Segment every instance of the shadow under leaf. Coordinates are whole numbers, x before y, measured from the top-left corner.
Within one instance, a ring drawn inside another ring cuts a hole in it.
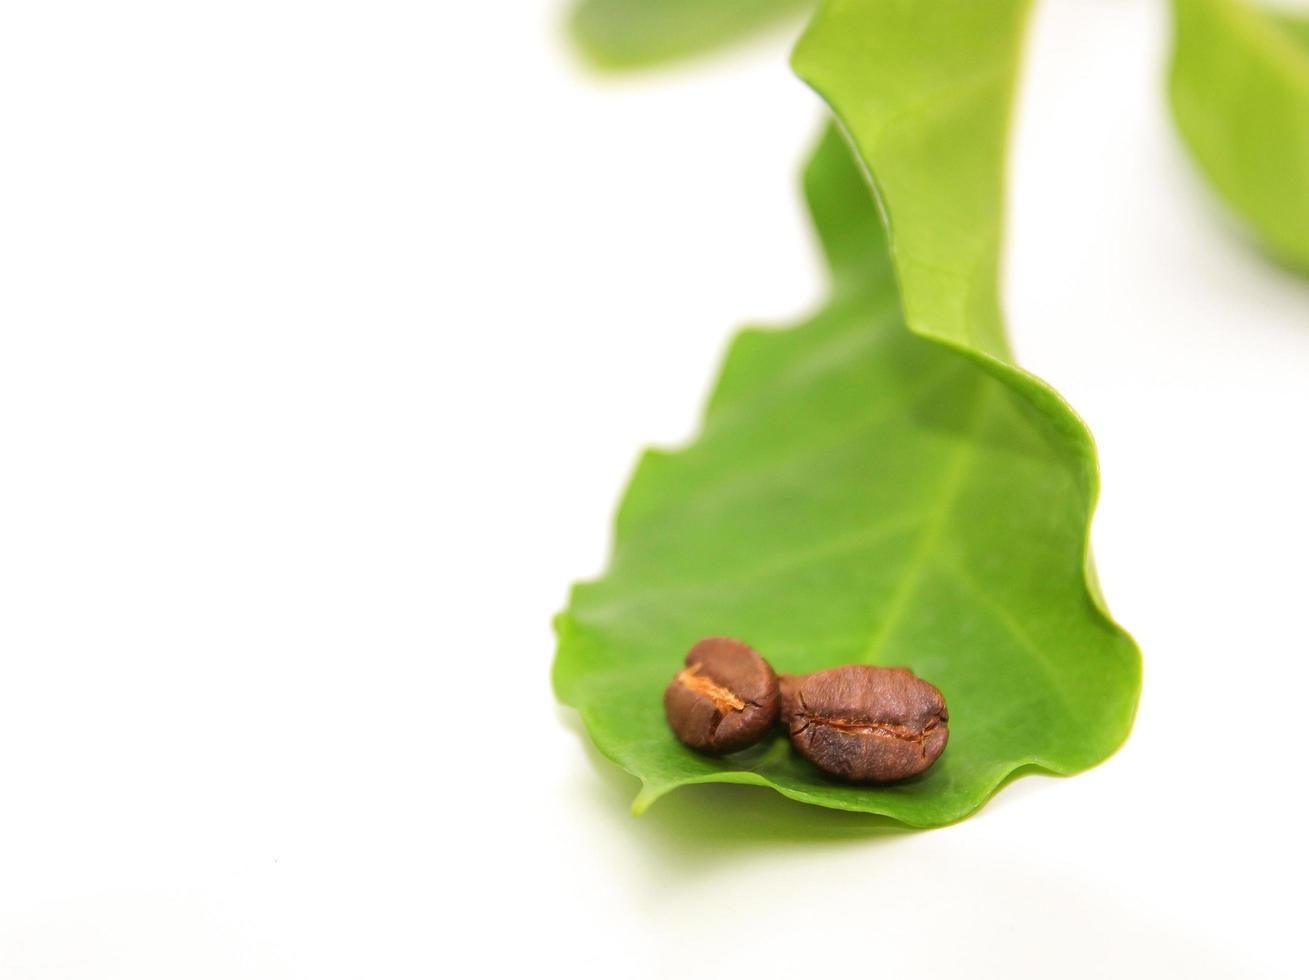
[[[599,779],[593,781],[595,802],[627,823],[634,835],[665,853],[668,864],[699,870],[744,854],[777,845],[811,847],[869,843],[919,832],[915,829],[881,815],[841,811],[798,803],[763,787],[716,783],[683,786],[661,798],[639,818],[631,815],[630,805],[640,788],[640,781],[603,756],[592,743],[575,711],[560,707],[559,720],[579,738]]]

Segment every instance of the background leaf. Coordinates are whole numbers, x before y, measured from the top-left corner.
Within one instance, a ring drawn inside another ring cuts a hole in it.
[[[585,57],[596,66],[611,69],[641,68],[706,52],[748,38],[795,18],[799,13],[813,6],[814,0],[581,0],[572,10],[569,24],[571,33]]]
[[[797,49],[796,68],[822,92],[845,123],[861,162],[834,133],[826,136],[806,175],[806,192],[833,274],[828,307],[791,331],[746,331],[733,343],[696,443],[677,453],[647,453],[620,507],[611,566],[602,579],[578,585],[557,622],[560,644],[553,677],[559,698],[577,708],[599,749],[643,781],[637,811],[679,784],[713,781],[763,784],[802,802],[884,814],[918,827],[948,823],[975,809],[1013,772],[1031,766],[1068,774],[1108,756],[1129,732],[1139,690],[1139,656],[1131,639],[1109,619],[1090,580],[1086,537],[1097,488],[1093,448],[1084,426],[1050,388],[1017,368],[1009,356],[996,296],[1004,143],[1026,4],[999,0],[940,0],[936,3],[828,3]],[[782,671],[806,671],[848,662],[907,664],[941,688],[951,705],[951,743],[941,760],[920,778],[890,787],[853,787],[832,782],[795,755],[784,739],[720,760],[681,747],[664,724],[660,694],[692,641],[709,634],[732,634],[754,644]],[[880,194],[876,204],[859,163],[869,166]]]
[[[1174,0],[1175,35],[1169,89],[1175,123],[1197,162],[1222,197],[1243,217],[1277,258],[1309,274],[1309,20],[1286,13],[1277,13],[1240,0]]]

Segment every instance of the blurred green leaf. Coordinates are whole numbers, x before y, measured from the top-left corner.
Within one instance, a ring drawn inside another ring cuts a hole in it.
[[[584,55],[596,66],[609,69],[642,68],[707,52],[756,35],[793,19],[814,5],[814,0],[580,0],[571,11],[569,30]]]
[[[1222,197],[1245,220],[1275,257],[1309,274],[1309,21],[1238,0],[1173,0],[1175,31],[1169,90],[1175,122],[1197,162]]]
[[[1276,23],[1298,44],[1304,47],[1306,55],[1309,56],[1309,10],[1301,12],[1290,10],[1284,10],[1272,9],[1267,12],[1269,17]]]
[[[828,133],[806,172],[806,192],[833,276],[830,302],[812,318],[788,330],[747,330],[730,349],[697,440],[681,451],[644,456],[620,506],[612,561],[603,578],[576,586],[556,625],[560,641],[553,677],[559,699],[577,708],[599,750],[643,781],[636,811],[675,787],[698,782],[752,783],[821,806],[883,814],[914,826],[937,826],[966,816],[1014,772],[1034,767],[1065,774],[1096,764],[1113,752],[1129,732],[1139,692],[1140,664],[1135,644],[1106,614],[1091,573],[1086,539],[1098,484],[1093,445],[1083,425],[1050,388],[1013,365],[996,299],[1004,152],[1026,4],[1020,0],[859,0],[825,4],[796,51],[796,69],[828,99],[851,139]],[[662,716],[661,692],[695,639],[712,634],[735,635],[754,645],[781,671],[800,672],[851,662],[907,665],[942,689],[950,705],[951,744],[936,765],[921,777],[892,786],[860,787],[834,783],[794,754],[783,738],[721,760],[700,755],[676,742]]]

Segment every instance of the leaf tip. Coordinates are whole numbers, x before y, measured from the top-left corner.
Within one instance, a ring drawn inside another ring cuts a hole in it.
[[[655,785],[643,780],[641,789],[631,804],[631,812],[633,816],[641,816],[648,810],[651,805],[667,791],[668,787]]]

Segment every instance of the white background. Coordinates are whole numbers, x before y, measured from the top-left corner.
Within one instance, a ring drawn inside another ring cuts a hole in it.
[[[1215,206],[1171,136],[1162,97],[1165,8],[1147,0],[1052,0],[1039,6],[1015,149],[1006,294],[1016,349],[1087,417],[1102,449],[1104,492],[1094,538],[1107,598],[1145,650],[1145,685],[1136,732],[1115,759],[1078,778],[1023,778],[960,826],[927,833],[871,835],[858,819],[797,807],[756,788],[680,790],[637,820],[626,811],[635,783],[592,754],[549,691],[550,619],[571,580],[602,568],[610,514],[640,445],[688,438],[729,331],[746,318],[782,323],[819,299],[822,281],[794,182],[820,120],[818,101],[785,68],[785,37],[688,69],[619,82],[587,77],[560,43],[555,5],[467,3],[42,3],[0,11],[0,885],[0,978],[395,978],[564,972],[580,977],[778,975],[1067,977],[1303,975],[1302,926],[1306,557],[1309,550],[1309,286],[1265,262]]]

